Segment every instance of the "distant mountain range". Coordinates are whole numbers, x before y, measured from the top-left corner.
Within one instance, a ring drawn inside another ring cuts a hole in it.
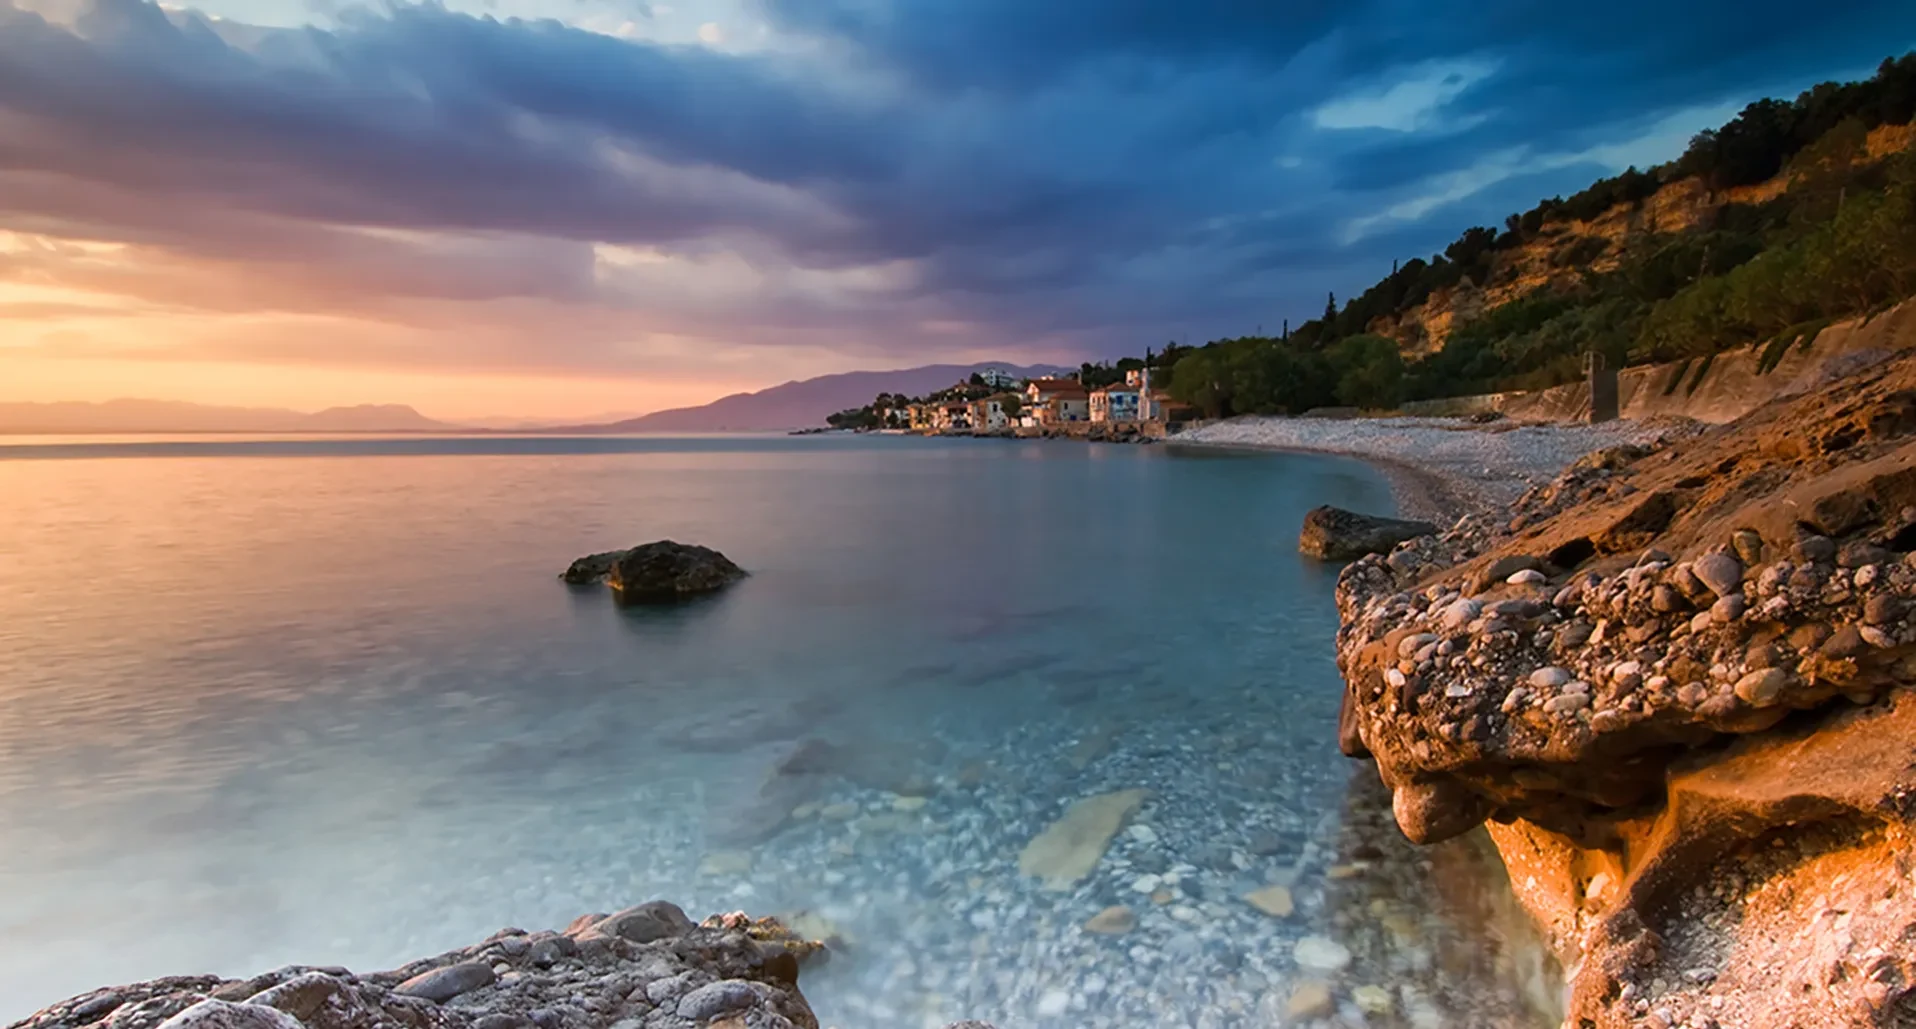
[[[404,405],[367,405],[331,408],[311,413],[283,409],[226,407],[167,401],[123,399],[104,402],[0,403],[0,433],[14,434],[259,433],[399,432],[460,431],[460,426],[433,420]]]
[[[774,431],[823,425],[828,414],[865,405],[881,392],[920,396],[967,379],[975,371],[994,366],[1022,378],[1066,373],[1072,369],[1046,365],[1022,366],[988,363],[931,365],[899,370],[839,373],[724,397],[705,405],[667,410],[617,421],[556,424],[551,420],[485,420],[474,426],[433,420],[404,405],[368,405],[330,408],[312,413],[270,408],[219,407],[180,402],[128,399],[104,402],[0,403],[0,434],[41,434],[426,432],[641,433]]]
[[[615,433],[711,432],[775,431],[824,425],[825,416],[841,410],[864,406],[881,392],[918,396],[956,384],[985,367],[1001,368],[1018,377],[1035,377],[1060,374],[1073,369],[1046,365],[1022,366],[995,363],[931,365],[899,370],[849,372],[790,382],[755,392],[730,395],[701,406],[665,410],[630,419],[603,424],[554,427],[540,430],[546,432]]]

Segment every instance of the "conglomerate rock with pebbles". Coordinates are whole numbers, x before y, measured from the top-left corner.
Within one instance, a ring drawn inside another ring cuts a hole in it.
[[[1420,843],[1454,837],[1487,822],[1523,902],[1549,933],[1569,978],[1569,1026],[1916,1026],[1916,853],[1910,820],[1916,796],[1916,471],[1916,357],[1899,357],[1695,437],[1595,452],[1505,510],[1353,563],[1339,581],[1339,663],[1348,684],[1339,734],[1347,754],[1375,757],[1403,832]]]

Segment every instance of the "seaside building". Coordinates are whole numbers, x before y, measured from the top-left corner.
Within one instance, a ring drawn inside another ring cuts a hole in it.
[[[1089,393],[1081,383],[1073,379],[1043,379],[1031,381],[1026,388],[1026,404],[1033,409],[1035,424],[1046,425],[1089,420]]]
[[[924,403],[912,403],[907,406],[908,426],[911,430],[919,432],[929,432],[934,428],[932,406]]]
[[[934,431],[943,432],[969,431],[972,427],[971,405],[963,401],[953,401],[936,405],[933,427]]]
[[[1008,371],[994,366],[980,370],[979,375],[986,386],[996,389],[1010,389],[1016,386],[1018,379]]]
[[[1007,411],[1005,401],[1014,394],[998,394],[972,402],[970,414],[971,426],[974,431],[997,431],[1010,428],[1012,421]]]
[[[1092,391],[1089,395],[1088,402],[1089,419],[1094,423],[1120,423],[1135,422],[1139,420],[1141,395],[1137,387],[1131,384],[1112,384]]]

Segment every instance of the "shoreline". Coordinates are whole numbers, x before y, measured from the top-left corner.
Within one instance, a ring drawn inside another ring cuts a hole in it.
[[[1506,423],[1476,425],[1460,419],[1412,418],[1364,418],[1340,420],[1246,416],[1206,425],[1169,438],[1169,445],[1340,456],[1365,462],[1386,478],[1401,517],[1428,520],[1446,529],[1464,517],[1508,505],[1532,487],[1547,483],[1583,455],[1609,447],[1695,433],[1696,427],[1672,421],[1517,426]]]

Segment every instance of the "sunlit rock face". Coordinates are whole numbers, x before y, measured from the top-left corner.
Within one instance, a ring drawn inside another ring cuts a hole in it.
[[[1916,730],[1916,554],[1916,358],[1899,358],[1805,396],[1776,402],[1719,431],[1591,455],[1513,507],[1351,565],[1340,581],[1339,662],[1347,681],[1342,740],[1346,753],[1374,756],[1405,835],[1434,843],[1488,822],[1518,891],[1570,970],[1570,1017],[1587,1025],[1726,1024],[1757,1026],[1906,1025],[1916,969],[1898,942],[1916,929],[1909,845],[1916,772],[1907,742]]]

